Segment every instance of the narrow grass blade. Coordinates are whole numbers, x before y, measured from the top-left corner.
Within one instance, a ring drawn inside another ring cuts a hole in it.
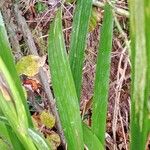
[[[16,135],[12,128],[8,125],[6,125],[7,133],[8,131],[9,137],[10,139],[14,150],[24,150],[24,146],[23,145]]]
[[[112,45],[113,25],[113,17],[111,5],[107,4],[105,6],[104,18],[102,27],[101,32],[99,49],[97,61],[96,74],[96,76],[94,88],[93,105],[92,124],[92,129],[93,131],[97,136],[101,142],[104,147],[106,123],[107,106],[109,87],[109,83],[110,67],[111,53]]]
[[[10,139],[9,134],[6,127],[5,123],[1,122],[0,123],[0,130],[1,128],[0,133],[0,139],[5,139],[7,141],[8,145],[10,145],[11,148],[12,146],[12,144]]]
[[[55,98],[56,96],[56,102],[64,131],[68,146],[68,149],[75,150],[82,150],[84,149],[83,138],[82,128],[78,100],[76,93],[76,89],[75,88],[71,71],[67,57],[64,41],[62,29],[62,14],[61,10],[59,10],[54,20],[50,26],[49,37],[48,52],[50,71],[51,69],[52,82]]]
[[[16,138],[16,134],[18,138],[19,139],[23,146],[29,149],[35,150],[35,147],[28,135],[24,124],[21,123],[23,122],[18,121],[18,119],[15,108],[14,107],[12,100],[8,101],[4,98],[4,96],[0,90],[0,103],[1,103],[0,107],[8,121],[11,127],[14,132]],[[0,58],[0,65],[3,69],[3,66],[1,62],[2,61]],[[12,136],[14,134],[11,134],[10,138],[13,139]]]
[[[4,139],[9,147],[10,149],[19,150],[17,149],[22,150],[24,149],[24,148],[21,143],[18,139],[10,126],[10,125],[5,124],[1,122],[0,123],[0,130],[1,128],[0,133],[0,138]]]
[[[9,124],[13,126],[14,128],[17,127],[18,121],[18,120],[15,108],[14,107],[13,103],[10,99],[10,101],[8,101],[2,96],[4,96],[0,90],[0,103],[1,103],[0,107],[2,111],[3,111],[5,116],[9,122]]]
[[[144,1],[145,5],[145,22],[146,20],[145,24],[145,28],[146,40],[147,56],[147,60],[148,64],[147,63],[148,67],[147,71],[148,83],[147,81],[148,91],[146,92],[149,92],[149,95],[150,96],[150,0],[146,0]],[[148,98],[147,104],[148,110],[148,116],[149,124],[148,122],[149,126],[149,134],[150,132],[150,98],[149,96]]]
[[[14,133],[9,123],[7,118],[3,116],[0,116],[0,138],[4,139],[9,147],[11,149],[15,149],[13,150],[17,149],[21,150],[24,149],[24,148],[21,143],[18,139],[15,133],[15,131]],[[1,96],[0,98],[1,100]]]
[[[88,148],[88,150],[104,150],[104,148],[101,143],[97,137],[87,125],[83,123],[83,127],[82,125],[83,129],[84,136],[83,134],[84,138],[84,142],[85,144]]]
[[[150,26],[149,22],[150,21],[145,19],[145,13],[146,11],[150,12],[150,11],[147,7],[146,3],[150,3],[150,1],[133,0],[129,0],[130,12],[130,28],[131,44],[131,48],[132,76],[132,83],[131,104],[131,126],[130,124],[131,132],[131,136],[130,149],[133,150],[137,150],[135,149],[141,150],[145,149],[148,131],[148,127],[147,108],[149,92],[149,81],[150,81],[148,76],[150,75],[148,69],[150,69],[149,66],[150,57],[149,40],[150,35],[147,35],[147,40],[145,36],[147,31],[146,31],[149,27]]]
[[[34,142],[35,144],[38,148],[38,150],[51,150],[51,148],[42,136],[43,135],[39,135],[39,133],[38,133],[34,130],[29,128],[28,131],[30,136]]]
[[[0,130],[1,128],[0,133],[0,138],[3,138],[4,137],[7,142],[9,147],[11,148],[9,149],[13,149],[10,147],[13,147],[14,149],[15,150],[19,149],[20,150],[24,149],[23,145],[21,143],[14,132],[13,131],[13,130],[10,125],[7,118],[3,116],[0,116]]]
[[[6,117],[2,116],[0,116],[0,122],[2,122],[7,125],[9,125],[9,123]]]
[[[73,25],[71,37],[70,54],[70,55],[69,59],[72,72],[72,73],[74,80],[77,93],[78,99],[80,100],[81,85],[82,79],[82,70],[84,58],[84,52],[86,44],[86,38],[88,31],[88,26],[91,13],[92,7],[92,0],[77,0],[77,3],[74,16],[73,19]]]

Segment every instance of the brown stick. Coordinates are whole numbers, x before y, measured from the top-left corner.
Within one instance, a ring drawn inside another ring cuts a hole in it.
[[[12,49],[15,54],[16,59],[20,59],[21,57],[21,52],[19,42],[16,35],[15,30],[15,26],[12,19],[9,11],[10,11],[5,5],[4,3],[1,11],[2,11],[3,18],[7,29],[9,35],[9,39],[11,44]]]

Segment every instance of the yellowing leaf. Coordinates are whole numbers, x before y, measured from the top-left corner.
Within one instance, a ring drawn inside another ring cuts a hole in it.
[[[47,111],[43,111],[40,116],[41,122],[43,124],[47,127],[50,128],[54,127],[55,123],[55,117]]]
[[[43,57],[36,56],[32,55],[27,55],[29,56],[25,56],[23,57],[17,62],[16,67],[18,74],[21,75],[23,74],[30,77],[35,75],[39,72],[39,68],[43,66],[45,62],[46,58],[45,56]]]
[[[100,22],[101,18],[101,14],[97,11],[97,9],[93,7],[92,12],[90,19],[89,26],[89,32],[93,31],[96,27],[98,22]]]
[[[46,139],[50,144],[52,149],[55,150],[56,150],[58,146],[59,146],[61,142],[60,138],[58,134],[52,131],[50,135],[49,136],[48,134]]]

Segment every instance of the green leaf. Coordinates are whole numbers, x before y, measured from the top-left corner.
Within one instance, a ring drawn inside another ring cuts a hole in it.
[[[83,123],[83,128],[84,138],[84,142],[85,144],[88,148],[88,150],[104,150],[104,148],[101,143],[97,137],[87,125]]]
[[[12,126],[13,124],[13,127],[17,126],[18,122],[17,113],[16,115],[16,110],[15,109],[12,101],[7,101],[3,96],[0,90],[0,103],[1,103],[0,107],[4,114],[7,119]]]
[[[56,102],[58,109],[62,125],[64,131],[65,137],[67,141],[67,145],[68,149],[75,150],[84,150],[83,137],[81,121],[79,106],[75,88],[71,71],[67,57],[64,41],[62,29],[62,12],[63,11],[59,10],[54,20],[50,26],[48,45],[48,57],[50,69],[50,71],[52,78],[52,83],[54,91],[54,94],[56,98]]]
[[[42,13],[43,12],[48,8],[46,4],[39,1],[39,3],[38,1],[35,5],[35,8],[38,13]]]
[[[150,24],[150,16],[149,18],[150,10],[150,1],[145,1],[147,0],[141,1],[129,0],[130,16],[130,26],[131,48],[131,61],[132,65],[131,78],[132,76],[131,85],[131,90],[132,88],[131,95],[131,121],[130,125],[131,131],[131,137],[130,148],[131,150],[135,150],[137,149],[142,150],[146,148],[146,143],[149,132],[148,130],[149,126],[148,115],[149,114],[148,105],[150,90],[150,42],[149,44],[150,34],[149,36],[150,30],[149,28]]]
[[[10,148],[8,144],[6,143],[4,139],[0,138],[0,148],[3,150],[9,150]]]
[[[92,0],[78,0],[77,3],[73,19],[73,24],[71,36],[70,54],[69,59],[72,72],[72,73],[74,80],[75,85],[78,98],[80,100],[81,87],[82,77],[82,70],[84,58],[84,52],[86,45],[86,39],[88,31],[90,16],[91,16],[92,4]]]
[[[148,92],[150,93],[150,41],[149,43],[150,35],[150,26],[149,28],[150,24],[150,2],[149,0],[145,0],[145,10],[144,8],[145,12],[145,21],[146,19],[145,27],[146,41],[147,57],[147,63],[148,61],[147,66],[148,64],[147,75],[148,80],[147,84],[148,88],[147,92]],[[150,124],[150,98],[149,96],[148,99],[147,103],[148,115],[148,119],[149,123],[147,124]],[[149,127],[149,134],[150,132],[150,125]],[[150,94],[148,95],[150,96]]]
[[[15,92],[14,94],[19,98],[16,99],[15,97],[17,106],[18,107],[20,111],[22,109],[20,109],[22,105],[21,103],[23,103],[24,106],[26,111],[25,113],[28,117],[28,121],[30,126],[32,127],[33,126],[32,123],[26,101],[24,93],[16,70],[15,65],[11,51],[7,35],[6,31],[3,21],[3,19],[0,11],[0,57],[5,64],[10,76],[11,76],[11,79],[13,79],[13,83],[12,85],[13,87],[12,87]],[[21,113],[17,113],[20,115],[24,116],[21,111]],[[14,90],[13,86],[14,88],[15,86],[15,90]],[[25,116],[24,118],[26,118]]]
[[[28,135],[27,132],[27,127],[32,126],[32,122],[30,116],[27,105],[24,95],[23,90],[16,71],[15,66],[11,52],[10,46],[8,40],[7,35],[3,21],[1,13],[0,14],[0,49],[1,47],[0,54],[0,88],[0,103],[1,103],[0,107],[4,115],[8,120],[8,121],[14,132],[18,138],[22,143],[22,145],[28,149],[33,149],[31,150],[37,149]],[[5,99],[6,97],[6,92],[8,97],[9,95],[9,99]],[[5,93],[3,92],[4,90],[2,89],[5,89]]]
[[[39,150],[51,150],[51,147],[50,147],[42,136],[42,135],[37,132],[34,130],[29,128],[28,131],[30,136],[36,145]]]
[[[0,123],[0,130],[1,128],[0,133],[0,138],[5,139],[7,142],[7,144],[8,142],[11,147],[12,145],[11,141],[9,135],[9,134],[5,125],[5,123],[1,122]]]
[[[12,149],[17,150],[15,149],[23,150],[24,149],[21,143],[18,139],[10,126],[11,125],[5,124],[7,123],[0,122],[0,130],[1,128],[0,133],[0,138],[4,139],[7,143],[9,145],[9,149]]]
[[[103,147],[104,146],[105,136],[106,122],[107,106],[108,102],[109,84],[110,67],[111,55],[112,44],[113,26],[113,17],[112,10],[111,6],[107,3],[106,3],[104,11],[104,15],[100,38],[99,48],[97,61],[96,72],[96,76],[94,86],[93,106],[92,121],[92,129],[95,134],[102,143]]]
[[[65,0],[65,2],[70,3],[72,3],[76,1],[77,0]]]
[[[17,140],[13,140],[15,139],[19,139],[22,143],[23,146],[24,144],[24,147],[31,148],[34,150],[35,148],[32,142],[31,143],[31,139],[29,139],[25,129],[26,125],[26,121],[25,124],[23,119],[22,122],[19,122],[18,119],[15,108],[14,109],[13,102],[11,101],[7,101],[2,95],[0,90],[0,101],[1,105],[0,106],[9,123],[10,127],[9,125],[8,131],[9,131],[11,142],[12,140],[13,147],[20,147],[21,143]],[[12,135],[11,131],[9,129],[11,129],[11,127],[14,132]],[[19,144],[17,145],[16,146],[16,141]],[[6,126],[8,125],[6,124],[5,124]],[[16,134],[15,136],[13,135],[15,134]],[[23,117],[23,114],[22,115]],[[13,139],[12,137],[13,136]],[[17,135],[17,137],[16,136]]]
[[[98,21],[99,23],[101,19],[101,15],[97,10],[97,8],[93,7],[92,9],[92,13],[90,18],[89,27],[89,31],[88,29],[89,32],[93,31],[96,27],[98,23]]]
[[[6,124],[6,128],[9,135],[10,140],[12,144],[14,150],[24,150],[23,144],[21,142],[18,138],[13,130],[10,126]],[[8,141],[8,138],[7,139]]]
[[[0,121],[4,123],[5,124],[9,125],[9,123],[6,117],[2,116],[0,116]]]

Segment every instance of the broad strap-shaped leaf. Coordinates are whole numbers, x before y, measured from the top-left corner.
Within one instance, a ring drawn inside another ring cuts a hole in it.
[[[109,84],[110,67],[111,53],[112,45],[113,25],[113,18],[112,9],[110,5],[106,3],[104,13],[104,18],[101,31],[99,48],[97,62],[96,71],[96,75],[94,87],[93,105],[92,124],[92,129],[95,134],[97,136],[104,146],[105,136],[106,122],[107,106],[108,102]]]
[[[48,55],[50,70],[52,78],[52,85],[54,90],[54,94],[56,99],[56,102],[58,109],[62,125],[67,142],[67,145],[68,149],[75,150],[82,150],[84,149],[83,138],[82,128],[78,100],[76,93],[76,89],[75,88],[71,71],[68,59],[67,60],[67,55],[66,51],[65,46],[62,29],[62,13],[61,9],[59,9],[54,20],[51,24],[50,27],[48,45]]]
[[[83,122],[82,128],[83,126],[83,130],[84,136],[83,134],[84,138],[84,142],[85,144],[88,148],[88,150],[104,150],[104,148],[101,143],[97,137],[88,126],[84,123]]]
[[[9,149],[13,149],[11,148],[16,149],[23,150],[24,148],[20,141],[18,139],[16,135],[13,131],[6,117],[2,116],[0,116],[0,138],[4,139],[9,147]]]
[[[92,0],[77,0],[77,3],[73,19],[73,24],[71,36],[70,54],[69,59],[72,72],[72,73],[74,80],[77,93],[78,99],[80,100],[81,85],[82,79],[82,70],[84,58],[84,52],[86,44],[86,36],[87,38],[89,20],[91,15],[92,4]]]
[[[130,125],[131,131],[131,136],[130,149],[133,150],[137,150],[135,149],[141,150],[145,149],[148,131],[149,124],[148,123],[148,110],[147,112],[149,96],[150,74],[150,63],[150,46],[149,42],[150,36],[146,33],[150,33],[149,30],[150,22],[149,17],[148,17],[150,13],[149,6],[150,1],[133,0],[129,0],[130,12],[130,26],[131,48],[131,54],[132,72],[131,77],[132,75],[131,86],[132,90],[131,97],[131,121]]]
[[[0,130],[1,128],[0,133],[0,139],[7,141],[7,145],[9,145],[9,149],[10,148],[14,147],[12,145],[11,140],[9,136],[9,134],[6,127],[5,123],[4,123],[0,121]]]
[[[147,83],[149,95],[147,103],[148,115],[147,114],[149,122],[148,125],[149,123],[149,134],[150,132],[150,0],[146,0],[144,1],[145,5],[145,22],[146,20],[145,26],[146,42],[147,59],[148,65],[147,63],[148,67],[147,72],[148,81]]]
[[[11,141],[12,145],[14,149],[14,150],[19,149],[20,150],[24,150],[24,146],[23,145],[16,135],[13,130],[9,125],[5,124],[7,131],[9,135],[9,137]]]

